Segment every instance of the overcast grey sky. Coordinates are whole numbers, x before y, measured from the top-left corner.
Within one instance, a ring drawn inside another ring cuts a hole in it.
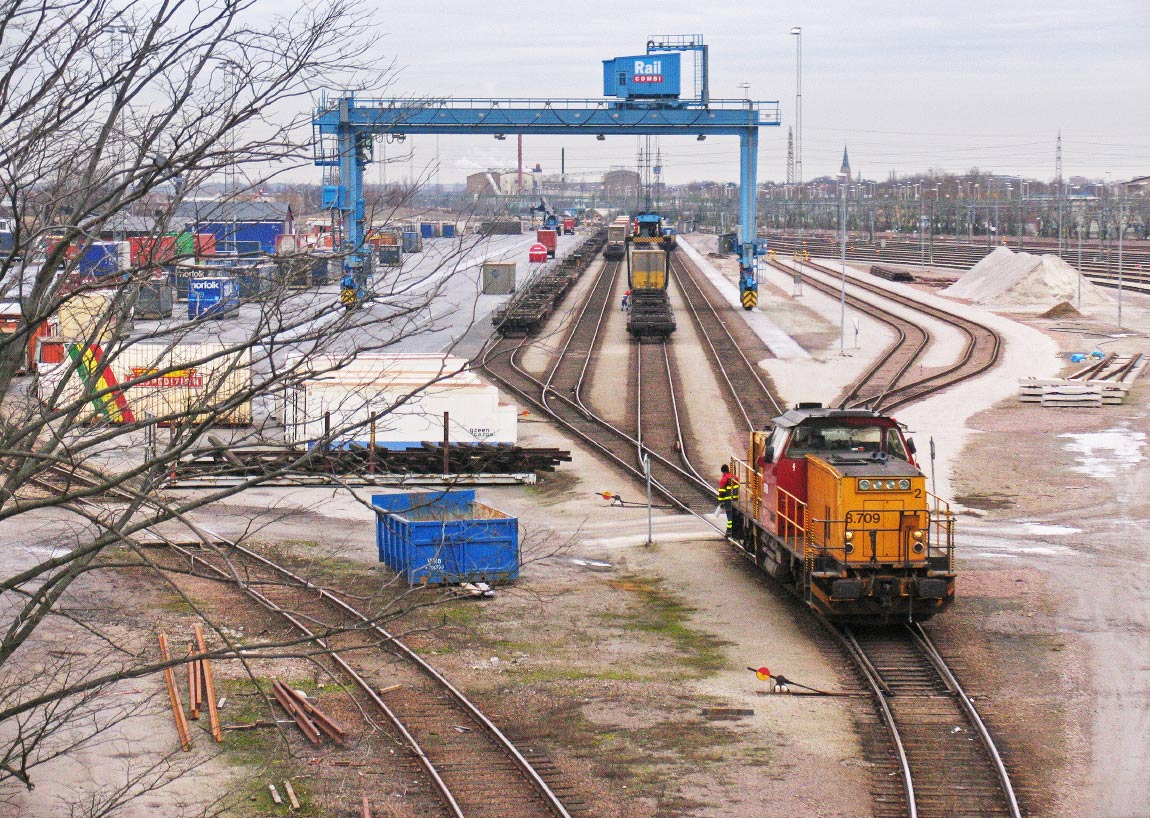
[[[702,34],[710,47],[712,97],[739,98],[746,81],[753,99],[781,102],[783,125],[762,130],[759,180],[785,180],[787,128],[795,123],[796,38],[788,34],[793,26],[802,26],[804,177],[835,173],[847,144],[854,170],[874,179],[935,169],[959,173],[971,167],[1043,179],[1054,176],[1056,135],[1062,131],[1064,174],[1119,180],[1150,173],[1150,5],[1146,1],[972,0],[961,3],[832,0],[828,2],[670,2],[631,4],[593,0],[540,3],[425,0],[377,6],[378,49],[401,69],[388,95],[476,97],[602,97],[601,60],[643,52],[649,34]],[[515,165],[515,138],[411,137],[415,161],[389,165],[386,177],[395,180],[439,162],[439,180],[457,183],[473,170]],[[635,167],[638,138],[533,137],[525,139],[525,165],[542,164],[545,173],[558,173],[560,148],[566,147],[568,175],[595,174],[610,167]],[[736,139],[664,139],[660,141],[666,182],[737,178]],[[378,181],[385,172],[373,166],[368,181]],[[389,158],[402,149],[388,146]]]

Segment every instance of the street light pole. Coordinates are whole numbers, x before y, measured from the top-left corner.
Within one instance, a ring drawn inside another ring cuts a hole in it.
[[[1124,223],[1125,214],[1124,211],[1126,189],[1124,184],[1122,190],[1122,196],[1119,200],[1118,235],[1118,291],[1117,314],[1117,321],[1119,328],[1122,328],[1122,306],[1123,284],[1123,245]]]
[[[1018,192],[1019,196],[1018,201],[1018,249],[1020,253],[1023,248],[1023,235],[1022,212],[1023,184],[1022,177],[1019,177],[1019,187]]]
[[[846,279],[845,261],[847,236],[846,209],[846,184],[850,178],[850,170],[847,150],[844,146],[843,162],[839,174],[841,248],[841,279],[840,302],[840,355],[845,355],[845,301]]]
[[[795,183],[801,187],[803,182],[802,161],[802,97],[801,50],[802,28],[797,26],[790,29],[790,34],[796,37],[796,108],[795,117],[796,127],[795,150]]]
[[[925,268],[925,232],[923,223],[925,218],[924,211],[924,204],[922,199],[916,190],[916,196],[920,203],[920,212],[918,222],[918,231],[920,235],[920,268]]]
[[[1082,209],[1078,216],[1078,300],[1077,307],[1081,310],[1082,302],[1082,247],[1083,233],[1085,218],[1085,202],[1082,202]]]

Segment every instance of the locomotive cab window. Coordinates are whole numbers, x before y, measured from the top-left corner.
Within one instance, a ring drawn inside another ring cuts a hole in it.
[[[771,454],[770,462],[777,462],[780,458],[784,450],[784,446],[787,436],[787,430],[781,427],[775,427],[769,439],[768,448]]]
[[[904,444],[901,436],[896,428],[888,428],[886,431],[886,445],[885,450],[891,457],[909,462],[909,456]]]
[[[794,459],[801,458],[808,454],[843,452],[872,453],[884,452],[891,457],[903,460],[909,459],[901,437],[896,428],[873,425],[828,424],[796,427],[792,432],[785,456]]]

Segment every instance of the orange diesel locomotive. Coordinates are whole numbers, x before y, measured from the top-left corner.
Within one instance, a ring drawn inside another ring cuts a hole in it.
[[[915,446],[894,418],[866,410],[827,409],[818,404],[801,404],[774,420],[769,430],[752,432],[747,460],[732,459],[731,468],[741,487],[735,509],[732,537],[743,553],[769,575],[794,588],[808,604],[833,621],[858,624],[927,619],[948,607],[954,598],[954,520],[947,504],[926,490],[926,479],[914,460]]]

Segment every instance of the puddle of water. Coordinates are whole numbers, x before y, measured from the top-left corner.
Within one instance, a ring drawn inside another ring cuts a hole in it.
[[[1100,432],[1078,433],[1063,433],[1058,436],[1068,440],[1066,448],[1077,455],[1077,465],[1072,467],[1072,471],[1110,480],[1117,476],[1119,470],[1131,467],[1145,460],[1144,451],[1147,434],[1114,427]]]
[[[582,567],[590,568],[591,570],[602,571],[613,569],[613,565],[609,562],[598,560],[583,558],[569,558],[567,561],[572,564]]]
[[[996,528],[991,532],[967,532],[960,537],[960,555],[991,558],[1038,557],[1065,557],[1072,556],[1076,553],[1072,548],[1040,541],[1029,541],[1013,536],[1009,529]],[[1057,526],[1060,534],[1070,533],[1075,530]]]
[[[1038,536],[1059,536],[1080,533],[1081,529],[1068,526],[1052,524],[1032,523],[1022,523],[1022,530],[1027,534]]]

